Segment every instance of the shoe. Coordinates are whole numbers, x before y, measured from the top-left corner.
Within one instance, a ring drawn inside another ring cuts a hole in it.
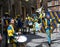
[[[51,44],[47,44],[50,46],[48,47],[51,47]]]

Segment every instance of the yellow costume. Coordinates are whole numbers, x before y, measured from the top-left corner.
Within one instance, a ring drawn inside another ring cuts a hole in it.
[[[14,29],[12,25],[9,25],[7,30],[8,34],[8,36],[13,36],[14,32]]]
[[[47,28],[48,24],[47,25],[48,22],[47,21],[49,20],[45,19],[45,28]],[[52,19],[50,19],[50,24],[52,21]]]
[[[39,17],[40,18],[42,19],[42,12]]]

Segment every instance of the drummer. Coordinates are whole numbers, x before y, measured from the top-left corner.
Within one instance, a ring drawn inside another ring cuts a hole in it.
[[[12,41],[14,39],[13,35],[15,31],[14,30],[14,19],[11,19],[10,23],[7,29],[8,37],[8,43],[11,43],[11,39]]]

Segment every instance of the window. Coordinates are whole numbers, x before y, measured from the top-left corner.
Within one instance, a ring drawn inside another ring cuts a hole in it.
[[[52,6],[52,2],[48,2],[48,7],[51,6]]]
[[[42,0],[39,1],[42,2]]]
[[[60,4],[60,0],[59,1],[59,6]]]
[[[57,1],[55,1],[55,5],[58,5],[60,3]]]
[[[60,10],[60,5],[59,7],[59,12]]]

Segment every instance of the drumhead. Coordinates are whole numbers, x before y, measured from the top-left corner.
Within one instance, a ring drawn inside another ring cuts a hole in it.
[[[22,35],[20,36],[18,36],[14,37],[18,40],[16,41],[21,43],[24,42],[28,41],[27,40],[27,37]]]

